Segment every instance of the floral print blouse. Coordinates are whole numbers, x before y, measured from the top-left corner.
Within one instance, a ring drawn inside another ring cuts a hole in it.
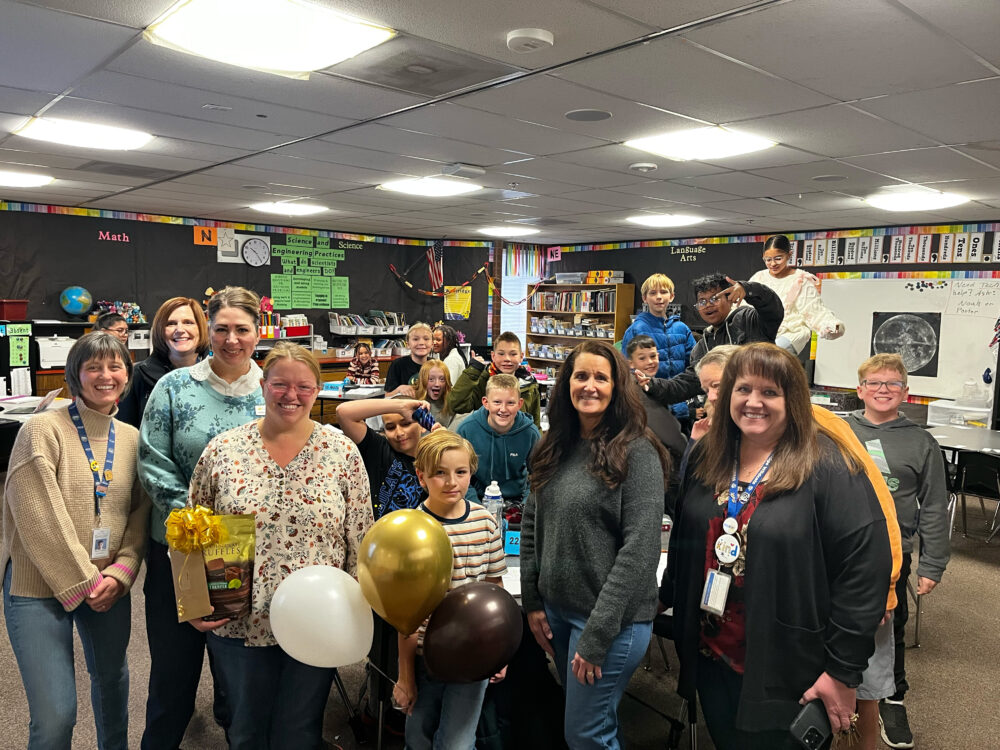
[[[270,602],[279,584],[295,570],[314,565],[331,565],[356,576],[360,543],[373,522],[368,478],[359,450],[350,439],[315,424],[308,442],[284,469],[278,465],[264,447],[258,420],[224,432],[212,439],[196,465],[190,484],[190,502],[210,508],[220,514],[255,514],[256,531],[251,612],[247,618],[235,620],[215,631],[219,636],[244,639],[246,647],[277,645],[269,624]]]

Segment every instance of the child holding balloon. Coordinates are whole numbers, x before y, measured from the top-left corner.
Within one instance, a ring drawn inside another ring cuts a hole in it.
[[[506,566],[501,536],[495,518],[480,505],[467,500],[465,496],[478,463],[475,451],[467,440],[448,430],[438,430],[420,440],[415,457],[415,467],[418,479],[429,495],[420,507],[443,525],[452,542],[453,564],[450,590],[477,580],[500,585]],[[503,680],[505,666],[490,680],[463,683],[438,681],[428,674],[422,655],[425,621],[413,636],[399,635],[399,677],[393,692],[393,699],[407,715],[405,737],[408,750],[429,750],[442,747],[457,750],[472,750],[484,695],[488,683]]]

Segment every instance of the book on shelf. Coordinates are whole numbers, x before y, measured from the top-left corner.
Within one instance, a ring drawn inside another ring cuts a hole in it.
[[[602,313],[615,311],[616,291],[612,289],[604,290],[581,291],[545,292],[536,297],[539,310],[546,311]]]

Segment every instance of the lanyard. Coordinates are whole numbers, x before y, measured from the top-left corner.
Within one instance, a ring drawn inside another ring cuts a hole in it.
[[[729,490],[727,515],[735,518],[752,495],[757,486],[766,474],[770,466],[774,453],[769,455],[743,493],[738,493],[739,455],[739,442],[736,446],[737,457],[734,464],[732,479]]]
[[[94,492],[95,500],[95,516],[99,517],[101,512],[100,507],[101,498],[106,496],[112,477],[112,471],[115,449],[115,434],[114,419],[109,422],[108,440],[105,463],[103,473],[99,473],[100,466],[94,457],[85,428],[75,401],[70,403],[68,411],[77,430],[79,438],[92,472],[95,486]]]

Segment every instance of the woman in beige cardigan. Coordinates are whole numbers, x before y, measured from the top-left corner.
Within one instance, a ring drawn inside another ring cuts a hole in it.
[[[77,626],[90,676],[99,750],[127,749],[128,672],[126,654],[131,622],[129,590],[138,572],[148,531],[149,505],[136,480],[137,429],[114,419],[118,400],[128,388],[133,368],[125,345],[109,333],[95,332],[78,339],[67,356],[66,380],[74,402],[66,409],[49,410],[31,418],[19,431],[11,456],[5,489],[0,570],[4,570],[3,599],[7,631],[19,667],[30,710],[28,750],[69,750],[77,714],[72,632]]]

